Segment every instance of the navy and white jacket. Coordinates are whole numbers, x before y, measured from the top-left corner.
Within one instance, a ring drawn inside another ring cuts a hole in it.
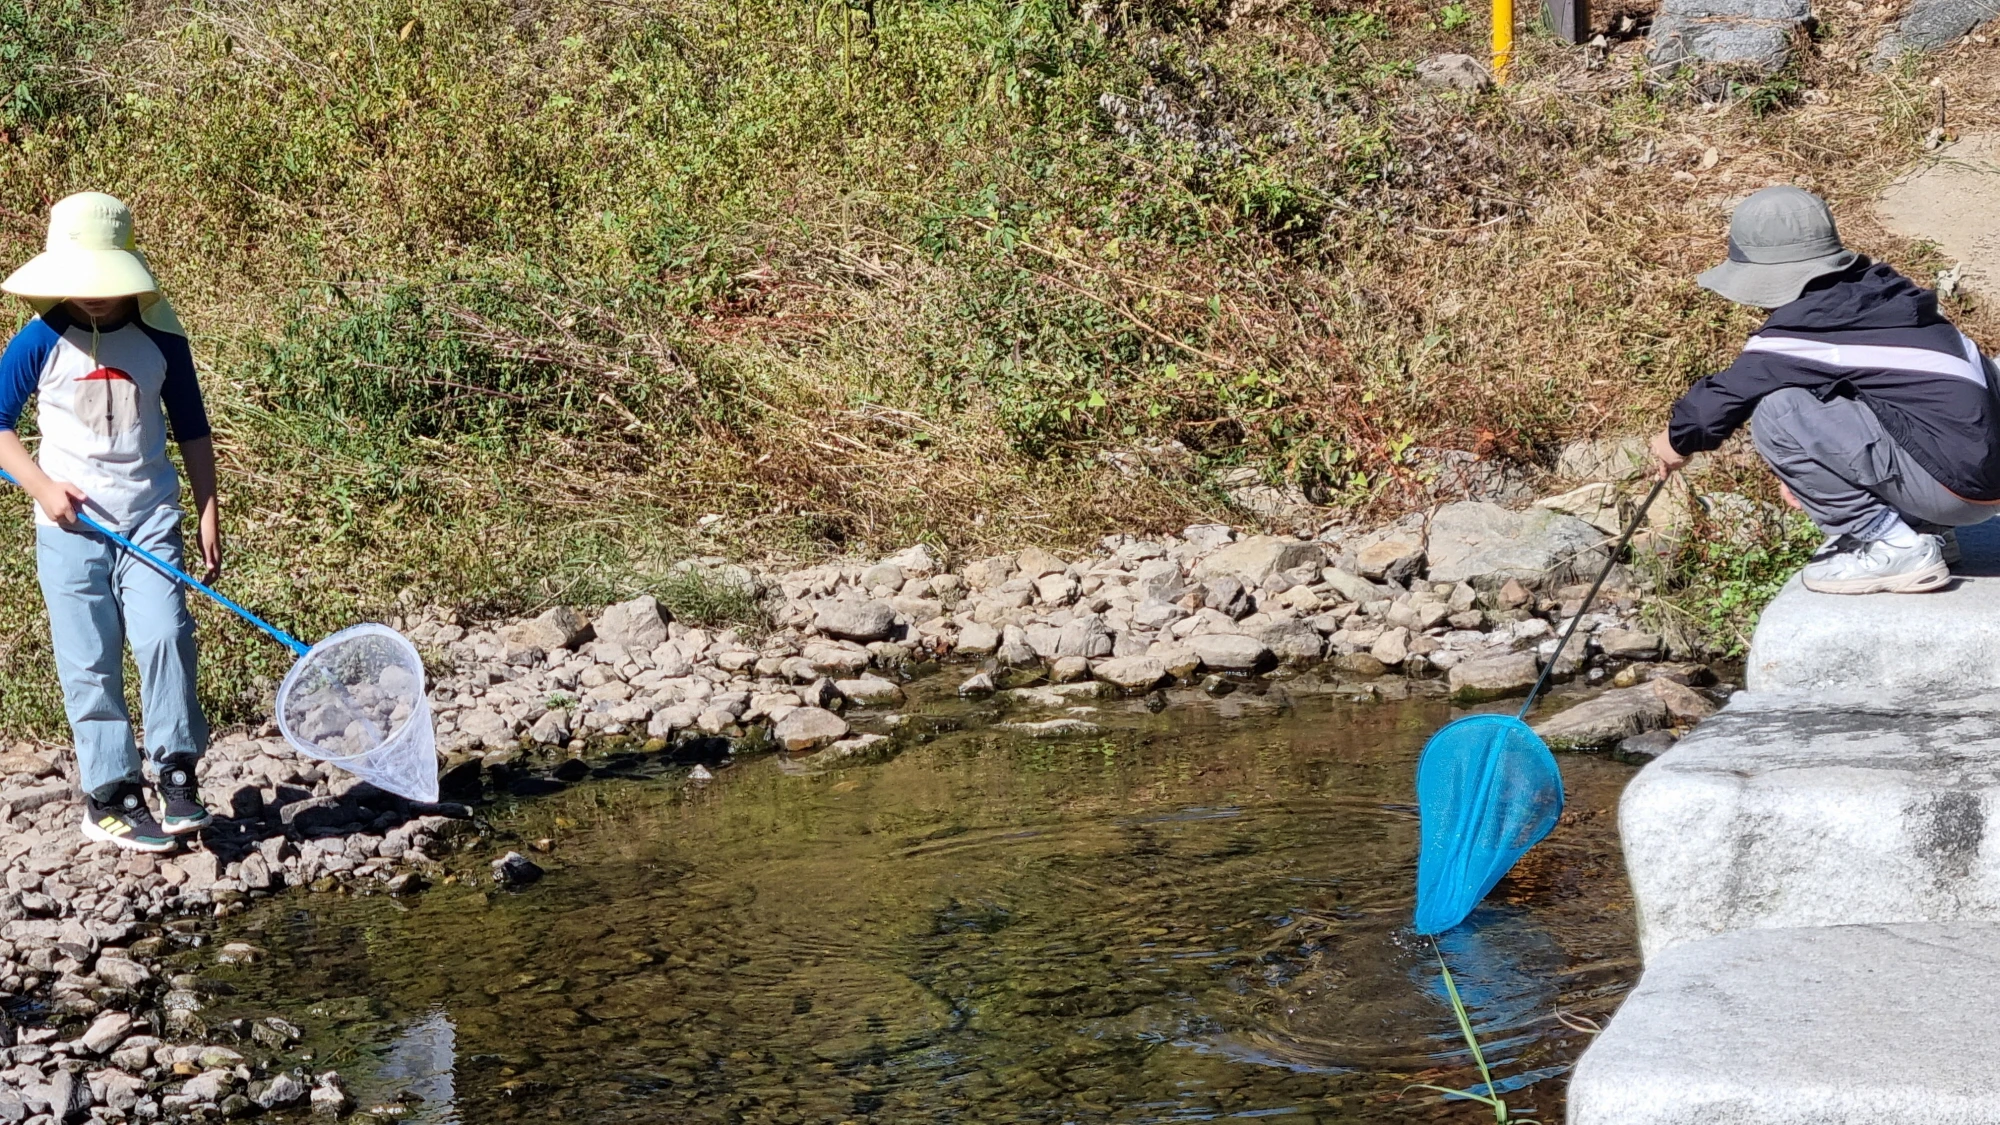
[[[1774,311],[1728,369],[1700,380],[1675,404],[1668,429],[1669,442],[1682,456],[1716,448],[1750,417],[1761,398],[1785,387],[1805,388],[1823,401],[1838,397],[1855,398],[1868,405],[1897,444],[1953,493],[1973,501],[2000,500],[2000,404],[1979,348],[1940,313],[1935,293],[1918,286],[1888,266],[1862,259],[1848,270],[1815,280],[1800,298]]]
[[[0,354],[0,430],[14,430],[31,397],[38,401],[39,465],[51,478],[76,484],[88,496],[91,515],[116,530],[129,531],[161,507],[178,504],[181,481],[167,454],[168,437],[182,443],[211,433],[187,339],[136,320],[96,329],[69,319],[59,308],[29,321]],[[51,523],[37,505],[37,522]]]

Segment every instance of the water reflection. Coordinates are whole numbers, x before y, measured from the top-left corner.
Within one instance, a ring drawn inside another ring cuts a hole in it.
[[[416,1106],[416,1112],[404,1119],[428,1125],[459,1125],[454,1094],[454,1072],[456,1064],[456,1026],[444,1010],[434,1010],[403,1028],[383,1051],[381,1062],[364,1086],[401,1095],[402,1104]]]
[[[883,764],[792,775],[771,761],[745,763],[698,791],[659,781],[594,782],[500,818],[524,839],[556,838],[549,877],[521,896],[442,886],[416,900],[293,898],[245,917],[274,957],[231,972],[241,1010],[301,1011],[300,996],[363,996],[351,1009],[323,1006],[310,1041],[325,1059],[380,1060],[363,1104],[407,1088],[423,1098],[411,1119],[436,1123],[556,1118],[596,1122],[1131,1122],[1250,1117],[1291,1123],[1475,1119],[1474,1107],[1400,1096],[1411,1082],[1474,1083],[1428,942],[1408,930],[1416,830],[1409,775],[1424,735],[1451,715],[1442,705],[1354,708],[1304,698],[1285,716],[1225,723],[1212,712],[1128,710],[1106,717],[1116,735],[1095,744],[1015,744],[975,732],[948,737]],[[1560,1074],[1581,1045],[1552,1018],[1558,1006],[1602,1016],[1634,972],[1610,810],[1629,770],[1605,761],[1567,759],[1571,813],[1475,921],[1440,940],[1506,1089]],[[1547,1082],[1532,1094],[1547,1120],[1560,1098]]]

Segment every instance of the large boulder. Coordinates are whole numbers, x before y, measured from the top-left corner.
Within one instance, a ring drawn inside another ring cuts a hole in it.
[[[598,639],[612,642],[633,651],[649,652],[667,640],[669,614],[651,594],[607,607],[599,616],[593,627]]]
[[[1429,579],[1434,582],[1466,582],[1481,590],[1497,589],[1511,578],[1530,588],[1556,588],[1601,565],[1604,555],[1604,534],[1581,519],[1537,507],[1517,512],[1486,502],[1467,501],[1443,506],[1432,519],[1428,539]]]
[[[1319,566],[1324,560],[1321,549],[1315,544],[1288,537],[1257,536],[1227,545],[1200,560],[1195,571],[1201,577],[1236,577],[1246,586],[1258,586],[1273,574],[1304,565]]]

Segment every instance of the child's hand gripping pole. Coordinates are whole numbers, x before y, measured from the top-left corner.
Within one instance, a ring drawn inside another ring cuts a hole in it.
[[[288,647],[301,658],[308,653],[309,647],[206,585],[120,534],[107,528],[79,510],[76,515],[77,522],[105,537],[168,576],[202,593]],[[0,470],[0,478],[19,487],[19,481],[4,470]]]

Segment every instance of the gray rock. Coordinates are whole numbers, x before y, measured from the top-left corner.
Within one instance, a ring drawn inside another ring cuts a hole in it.
[[[1649,959],[1671,946],[1741,929],[1945,921],[2000,922],[2000,851],[1993,848],[1988,810],[2000,805],[2000,759],[1973,749],[2000,743],[2000,715],[1987,697],[1895,708],[1856,698],[1739,692],[1726,709],[1701,724],[1629,783],[1620,801],[1620,832],[1636,902],[1641,949]]]
[[[549,608],[535,618],[518,626],[516,632],[517,639],[524,644],[550,652],[572,648],[590,635],[590,626],[574,609],[560,605]]]
[[[1989,525],[1962,529],[1959,538],[1970,562],[1964,569],[1974,575],[1920,598],[1882,595],[1852,596],[1817,594],[1804,589],[1795,576],[1760,614],[1745,672],[1749,690],[1859,693],[1886,699],[1950,698],[2000,689],[2000,608],[2000,580],[1974,550]]]
[[[1491,74],[1483,63],[1468,54],[1447,53],[1428,58],[1418,63],[1416,68],[1418,77],[1423,84],[1467,91],[1483,90],[1492,84]]]
[[[815,618],[815,625],[821,632],[841,639],[860,642],[876,641],[886,638],[893,629],[896,615],[893,607],[884,601],[850,601],[823,602]]]
[[[1084,614],[1060,628],[1053,656],[1077,656],[1092,659],[1111,655],[1114,642],[1114,634],[1097,614]]]
[[[236,1083],[235,1077],[230,1071],[218,1068],[206,1070],[188,1079],[182,1089],[182,1093],[194,1098],[199,1102],[218,1103],[233,1089]]]
[[[1037,580],[1045,576],[1064,572],[1069,565],[1046,550],[1032,546],[1018,554],[1014,561],[1019,573],[1031,581]]]
[[[1359,575],[1334,568],[1328,568],[1322,571],[1322,577],[1343,600],[1363,604],[1390,598],[1389,590]]]
[[[101,1014],[78,1040],[89,1053],[99,1055],[105,1054],[121,1043],[137,1024],[137,1020],[129,1013],[113,1011]]]
[[[963,681],[958,688],[958,694],[962,696],[972,696],[992,694],[996,688],[993,676],[987,672],[979,672]]]
[[[1670,717],[1665,701],[1647,685],[1614,689],[1578,704],[1534,725],[1535,732],[1553,746],[1609,747],[1633,735],[1667,726]]]
[[[1194,571],[1200,577],[1234,577],[1248,586],[1258,586],[1273,574],[1304,565],[1317,565],[1324,560],[1319,545],[1289,537],[1257,536],[1230,544],[1201,559]]]
[[[1169,678],[1165,664],[1157,658],[1149,656],[1128,656],[1112,658],[1096,662],[1090,670],[1097,678],[1125,690],[1138,691],[1149,690]]]
[[[204,851],[194,851],[175,859],[172,864],[184,874],[184,887],[193,891],[206,892],[220,876],[220,866],[216,856],[212,853]]]
[[[894,563],[884,562],[871,567],[862,573],[860,582],[861,590],[871,591],[879,587],[887,587],[893,592],[899,592],[907,580],[902,568]]]
[[[87,1079],[78,1064],[72,1063],[57,1070],[50,1080],[49,1111],[54,1120],[62,1125],[83,1121],[89,1117],[92,1098]]]
[[[562,709],[555,709],[544,713],[529,729],[529,738],[538,745],[549,746],[567,745],[572,733],[569,712]]]
[[[1539,678],[1540,665],[1533,653],[1509,653],[1463,661],[1452,667],[1448,674],[1448,685],[1453,696],[1463,702],[1474,702],[1525,693]]]
[[[99,1071],[91,1075],[89,1081],[92,1096],[94,1100],[116,1111],[129,1114],[137,1104],[146,1091],[147,1083],[135,1075],[114,1069]]]
[[[1841,925],[1747,930],[1677,946],[1649,956],[1643,977],[1576,1065],[1568,1092],[1567,1125],[1829,1125],[1864,1122],[1933,1125],[1994,1122],[1990,1061],[2000,1046],[1990,1015],[1990,997],[2000,993],[2000,926],[1961,921],[1954,924]]]
[[[1793,33],[1798,25],[1794,22],[1730,16],[1687,15],[1673,9],[1676,5],[1670,0],[1656,16],[1650,31],[1648,57],[1655,66],[1666,70],[1689,60],[1768,74],[1783,68],[1789,60]],[[1772,9],[1789,9],[1793,0],[1777,0]]]
[[[134,1035],[128,1037],[114,1050],[109,1054],[109,1060],[113,1067],[129,1072],[142,1071],[153,1062],[154,1054],[162,1045],[161,1039],[148,1035]]]
[[[1644,765],[1654,760],[1671,748],[1677,740],[1668,730],[1654,730],[1623,739],[1617,746],[1616,758],[1631,764]]]
[[[849,731],[849,725],[835,713],[818,707],[800,707],[790,712],[773,726],[773,738],[787,750],[795,752],[816,749],[844,737]]]
[[[1080,719],[1054,719],[1038,722],[1006,722],[995,724],[994,729],[1037,739],[1098,735],[1103,733],[1103,728],[1097,724]]]
[[[1083,680],[1090,676],[1091,661],[1082,656],[1068,655],[1059,657],[1050,663],[1049,677],[1054,683],[1063,684]]]
[[[1496,589],[1512,578],[1530,588],[1555,588],[1566,584],[1579,574],[1603,564],[1604,536],[1596,528],[1577,518],[1536,507],[1514,512],[1489,503],[1468,501],[1443,506],[1431,520],[1427,548],[1430,581],[1448,583],[1467,582],[1482,590]]]
[[[328,1085],[323,1078],[321,1083],[312,1090],[310,1096],[312,1112],[316,1115],[338,1118],[346,1113],[352,1103],[346,1092],[339,1085]]]
[[[1634,660],[1651,660],[1659,655],[1662,642],[1660,635],[1641,631],[1620,629],[1607,629],[1597,634],[1596,638],[1602,652],[1609,657]]]
[[[268,891],[273,887],[274,877],[268,864],[260,854],[253,852],[244,857],[238,866],[237,878],[247,890],[260,891]]]
[[[599,640],[610,642],[636,652],[649,652],[667,640],[669,615],[653,595],[642,596],[607,607],[594,622],[594,631]]]
[[[1317,662],[1324,654],[1325,642],[1321,634],[1308,623],[1301,621],[1284,621],[1265,628],[1259,632],[1258,637],[1280,663],[1297,665]]]
[[[1134,625],[1147,629],[1160,629],[1168,627],[1188,616],[1188,611],[1178,605],[1169,602],[1151,601],[1136,607],[1132,612],[1131,619]]]
[[[854,703],[866,706],[899,705],[905,698],[904,690],[897,684],[878,676],[868,675],[859,678],[839,680],[835,685],[841,695]]]
[[[539,880],[545,872],[542,868],[519,853],[510,851],[491,863],[493,881],[509,888],[525,886]]]
[[[1986,22],[2000,18],[2000,0],[1915,0],[1894,32],[1893,50],[1938,50],[1953,43]]]
[[[1172,642],[1158,642],[1148,648],[1145,654],[1161,661],[1168,675],[1178,678],[1185,678],[1194,674],[1201,667],[1201,657],[1194,649],[1183,644]]]
[[[1421,529],[1393,527],[1368,537],[1358,545],[1355,557],[1357,570],[1363,578],[1407,583],[1421,571],[1426,560],[1425,539]],[[1368,599],[1353,598],[1360,602]]]
[[[301,1081],[289,1073],[280,1073],[265,1081],[252,1084],[247,1095],[259,1106],[265,1109],[274,1109],[294,1105],[308,1096],[308,1087]]]
[[[1203,665],[1211,670],[1252,672],[1263,670],[1273,662],[1272,652],[1263,642],[1255,638],[1233,634],[1201,634],[1188,638],[1185,642],[1199,657]]]
[[[1369,649],[1368,654],[1386,668],[1398,667],[1408,659],[1409,630],[1405,627],[1395,626],[1384,630]]]
[[[114,957],[106,955],[101,957],[93,969],[94,974],[108,986],[117,988],[136,989],[151,979],[152,974],[144,965],[124,957]]]
[[[998,648],[1000,641],[1000,632],[990,625],[976,622],[961,628],[955,648],[958,653],[969,655],[982,655],[992,653]]]

